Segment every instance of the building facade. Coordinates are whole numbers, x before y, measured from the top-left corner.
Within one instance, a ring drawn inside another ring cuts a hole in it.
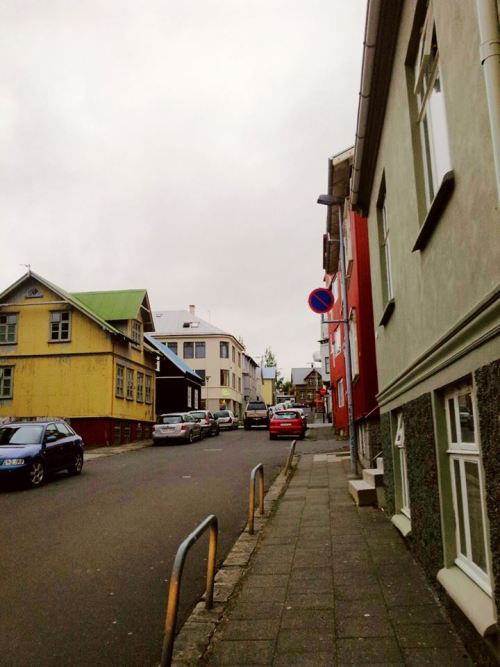
[[[276,401],[276,391],[277,371],[276,367],[261,367],[262,389],[262,400],[269,406],[274,405]]]
[[[61,417],[67,419],[88,445],[120,444],[150,437],[154,418],[156,352],[143,340],[143,332],[153,329],[152,317],[146,290],[134,290],[69,294],[33,272],[29,272],[0,294],[0,417],[4,419],[32,419],[48,417]]]
[[[352,182],[352,205],[368,219],[378,384],[384,457],[387,510],[423,566],[430,581],[445,602],[476,664],[499,664],[500,545],[499,404],[500,389],[500,178],[499,104],[500,78],[498,7],[496,0],[457,2],[453,0],[378,3],[370,0],[368,6],[357,135]]]
[[[325,273],[325,286],[332,290],[334,303],[333,308],[324,318],[328,323],[328,335],[334,429],[341,435],[349,434],[345,346],[345,327],[343,323],[343,302],[339,237],[340,231],[339,216],[342,216],[343,242],[345,261],[347,304],[352,384],[353,418],[359,459],[363,467],[371,467],[377,454],[381,452],[381,447],[377,400],[377,373],[376,366],[367,219],[352,210],[349,192],[354,150],[350,148],[329,159],[328,194],[341,203],[328,208],[326,228],[323,245],[323,266]]]
[[[189,365],[204,382],[201,398],[201,408],[207,409],[213,412],[222,409],[230,409],[241,418],[243,399],[243,360],[244,344],[233,335],[218,328],[196,316],[194,306],[190,306],[188,311],[154,311],[155,331],[153,337],[165,344],[179,357]]]
[[[247,354],[243,352],[242,361],[243,365],[242,369],[243,385],[243,399],[245,403],[249,401],[257,400],[261,400],[262,394],[262,384],[260,368],[256,362]]]
[[[320,370],[314,367],[307,367],[303,368],[291,368],[291,389],[290,393],[295,396],[295,402],[306,405],[313,409],[317,406],[317,402],[319,397],[319,391],[323,386],[323,382]]]

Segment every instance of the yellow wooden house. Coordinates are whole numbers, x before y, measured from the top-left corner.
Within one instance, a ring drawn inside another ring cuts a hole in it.
[[[125,291],[68,293],[30,270],[0,295],[0,420],[60,417],[67,419],[88,445],[118,444],[150,437],[152,424],[155,420],[155,374],[158,352],[144,340],[144,333],[155,330],[146,289]]]

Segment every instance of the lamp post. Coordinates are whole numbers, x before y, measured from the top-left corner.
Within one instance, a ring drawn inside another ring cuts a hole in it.
[[[345,355],[346,387],[348,410],[349,437],[351,474],[358,475],[357,456],[357,446],[354,425],[352,384],[352,375],[349,320],[347,298],[347,281],[346,270],[342,212],[339,206],[338,211],[339,233],[339,239],[334,239],[339,245],[339,251],[341,282],[342,310],[342,320],[324,320],[325,323],[342,323],[344,326],[344,347]],[[320,195],[317,201],[317,203],[331,207],[335,205],[340,205],[344,203],[343,197],[335,197],[331,195]]]

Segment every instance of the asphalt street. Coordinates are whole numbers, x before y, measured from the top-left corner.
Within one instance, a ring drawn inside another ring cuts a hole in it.
[[[263,462],[267,487],[285,463],[291,441],[269,441],[267,431],[229,432],[188,445],[147,448],[88,461],[80,478],[59,474],[38,490],[26,490],[12,485],[0,488],[0,585],[1,589],[0,624],[1,632],[0,665],[4,667],[122,666],[147,667],[159,664],[169,578],[177,547],[199,522],[213,512],[219,519],[218,561],[222,561],[243,529],[247,518],[249,476],[253,466]],[[179,623],[183,622],[205,589],[207,538],[203,538],[191,549],[183,577]],[[297,452],[327,451],[336,445],[332,440],[308,440],[297,443]]]

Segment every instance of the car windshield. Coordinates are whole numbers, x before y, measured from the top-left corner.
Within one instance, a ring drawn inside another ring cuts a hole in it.
[[[254,403],[249,403],[247,409],[250,410],[266,410],[266,404],[262,402],[252,402]]]
[[[204,418],[206,415],[206,413],[202,411],[200,411],[194,412],[194,411],[190,413],[191,415],[192,416],[196,418]]]
[[[300,417],[299,416],[296,411],[281,411],[283,412],[279,412],[275,413],[275,417],[280,420],[296,419]]]
[[[37,425],[12,425],[10,426],[5,426],[0,428],[0,446],[4,446],[16,444],[40,444],[43,432],[43,426]]]
[[[229,417],[230,415],[231,414],[227,411],[218,411],[214,413],[215,418],[225,417]]]
[[[166,415],[168,416],[163,416],[159,418],[159,423],[166,424],[175,424],[182,423],[183,420],[181,415],[172,415],[170,416]]]

